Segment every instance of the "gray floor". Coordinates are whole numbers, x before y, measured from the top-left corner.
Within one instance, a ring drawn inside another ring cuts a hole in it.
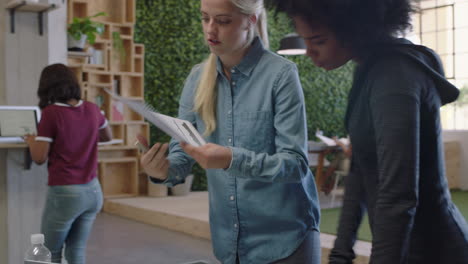
[[[212,264],[218,263],[213,255],[210,241],[193,237],[179,232],[170,231],[166,229],[156,227],[106,213],[100,213],[95,222],[92,233],[88,242],[87,253],[87,264],[94,264],[186,264],[190,263],[197,264],[207,263]],[[320,193],[319,198],[322,209],[340,206],[342,197],[338,195],[335,203],[331,204],[331,195],[326,195]]]
[[[201,260],[201,263],[218,263],[213,255],[210,241],[196,238],[177,232],[170,231],[105,213],[100,213],[97,218],[93,227],[93,231],[88,242],[87,253],[87,263],[94,264],[176,264],[196,262]]]

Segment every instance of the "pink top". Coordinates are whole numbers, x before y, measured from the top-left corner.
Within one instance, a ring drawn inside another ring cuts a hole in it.
[[[107,121],[95,104],[85,101],[81,101],[74,106],[58,103],[45,107],[42,111],[36,141],[46,141],[51,143],[50,148],[48,162],[48,168],[49,174],[48,181],[48,185],[60,185],[85,184],[97,176],[97,145],[99,138],[99,129],[107,127]]]

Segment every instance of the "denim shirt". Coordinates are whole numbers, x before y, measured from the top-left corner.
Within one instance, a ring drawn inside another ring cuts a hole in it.
[[[287,257],[293,253],[303,240],[308,230],[318,229],[319,213],[317,194],[313,176],[308,167],[307,156],[307,133],[303,93],[295,64],[265,49],[257,37],[248,52],[239,65],[232,68],[230,82],[224,75],[219,57],[217,63],[217,123],[215,131],[205,139],[209,142],[229,147],[233,154],[230,169],[207,169],[210,210],[209,214],[211,235],[215,256],[223,263],[235,263],[237,253],[241,263],[269,263]],[[186,81],[180,100],[179,118],[190,121],[203,134],[205,127],[199,115],[193,111],[195,91],[203,68],[203,63],[194,67]],[[178,143],[173,140],[170,145],[169,161],[170,165],[168,178],[164,183],[170,186],[183,182],[186,175],[190,173],[194,160],[182,151]]]

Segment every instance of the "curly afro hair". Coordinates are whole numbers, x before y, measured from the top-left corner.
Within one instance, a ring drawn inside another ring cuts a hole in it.
[[[325,25],[333,31],[341,42],[357,54],[363,54],[371,47],[377,43],[384,42],[395,36],[399,33],[403,33],[411,26],[410,22],[411,18],[411,14],[417,11],[416,1],[412,0],[265,0],[268,7],[273,7],[278,12],[284,12],[291,17],[297,16],[302,18],[310,24],[318,23]]]

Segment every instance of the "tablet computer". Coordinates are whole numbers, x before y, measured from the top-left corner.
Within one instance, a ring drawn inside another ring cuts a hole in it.
[[[37,126],[40,119],[40,111],[39,107],[35,106],[10,106],[0,105],[0,143],[22,143],[25,141],[21,138],[26,134],[37,134]]]

